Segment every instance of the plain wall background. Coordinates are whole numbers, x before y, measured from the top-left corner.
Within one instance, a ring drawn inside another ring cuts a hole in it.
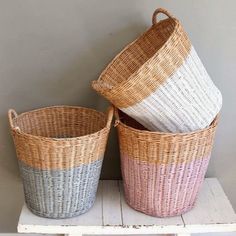
[[[158,7],[165,7],[181,20],[197,51],[213,80],[222,92],[224,103],[214,149],[207,176],[218,177],[234,207],[236,210],[236,143],[235,138],[236,124],[235,120],[236,114],[236,94],[235,90],[236,82],[235,75],[236,63],[236,0],[200,0],[121,0],[117,1],[111,0],[49,0],[0,0],[0,154],[0,232],[15,232],[23,197],[21,182],[19,176],[15,152],[10,135],[6,113],[9,108],[15,108],[18,113],[41,107],[60,104],[79,105],[104,110],[107,105],[104,99],[91,89],[90,84],[92,80],[96,79],[107,64],[124,46],[133,40],[150,26],[152,13]],[[106,154],[101,178],[120,178],[118,147],[115,132],[113,129]]]

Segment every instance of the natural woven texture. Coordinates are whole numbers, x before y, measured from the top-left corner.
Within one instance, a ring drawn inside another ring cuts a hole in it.
[[[113,108],[110,108],[107,115],[101,112],[86,108],[66,106],[56,106],[54,107],[44,108],[24,113],[17,115],[14,110],[9,110],[9,120],[19,162],[25,193],[25,199],[29,209],[36,214],[41,216],[53,218],[65,218],[75,216],[83,213],[91,207],[95,199],[97,188],[103,157],[113,115]]]
[[[185,32],[177,19],[171,17],[155,24],[137,39],[122,50],[104,70],[97,81],[93,81],[92,85],[94,89],[103,95],[115,105],[119,108],[125,108],[133,105],[141,101],[157,89],[173,72],[179,68],[189,53],[191,48],[191,44]]]
[[[103,72],[97,81],[93,81],[92,85],[94,89],[105,97],[117,107],[135,119],[149,129],[154,131],[175,132],[188,132],[208,127],[218,113],[222,105],[222,99],[221,94],[211,80],[179,21],[163,9],[157,9],[153,15],[153,23],[152,27],[136,40],[130,44],[119,54],[112,61]],[[160,13],[166,14],[169,18],[156,23],[156,16]]]
[[[53,107],[45,108],[23,113],[12,119],[12,132],[16,148],[18,159],[30,166],[40,169],[62,169],[62,170],[92,162],[98,159],[102,158],[107,140],[107,135],[109,131],[111,120],[107,121],[105,114],[88,108],[64,106],[57,106]]]
[[[189,133],[169,133],[151,132],[146,130],[131,118],[121,112],[116,112],[116,124],[118,131],[122,168],[122,173],[124,185],[126,201],[132,207],[137,210],[153,216],[164,217],[179,215],[191,209],[194,205],[200,187],[205,175],[210,157],[218,120],[217,116],[209,128]]]

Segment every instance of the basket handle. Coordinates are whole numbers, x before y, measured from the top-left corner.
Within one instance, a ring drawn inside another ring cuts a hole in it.
[[[170,18],[174,18],[174,16],[167,11],[168,10],[161,8],[159,8],[155,10],[152,17],[152,24],[154,25],[158,23],[157,19],[157,15],[160,13],[164,14],[165,15]]]
[[[115,116],[115,122],[114,127],[117,127],[119,125],[120,121],[119,113],[117,108],[116,107],[114,112]]]
[[[106,127],[109,128],[113,119],[114,110],[114,106],[112,104],[107,110],[107,122]]]
[[[13,123],[13,119],[17,118],[17,116],[18,116],[16,111],[13,109],[9,109],[8,112],[8,117],[11,128],[15,128]]]

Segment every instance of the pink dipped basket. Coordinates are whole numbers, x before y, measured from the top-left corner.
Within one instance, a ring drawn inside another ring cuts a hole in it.
[[[194,132],[186,133],[174,133],[152,132],[147,130],[133,119],[120,111],[116,110],[116,121],[115,125],[118,131],[123,181],[125,197],[128,204],[136,210],[152,216],[161,217],[167,217],[180,215],[188,211],[194,207],[198,193],[205,176],[210,158],[216,129],[218,122],[218,115],[214,120],[209,127]]]

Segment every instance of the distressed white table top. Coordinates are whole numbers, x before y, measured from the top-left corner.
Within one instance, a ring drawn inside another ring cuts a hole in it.
[[[231,205],[217,179],[213,178],[209,178],[205,180],[199,195],[195,208],[189,212],[181,216],[168,218],[157,218],[145,215],[134,210],[126,204],[122,191],[122,182],[109,180],[104,181],[100,181],[97,197],[95,204],[91,210],[85,214],[74,218],[58,220],[43,218],[36,216],[29,211],[26,206],[23,206],[18,225],[18,232],[23,233],[31,233],[76,234],[154,234],[163,233],[167,234],[176,233],[183,234],[207,232],[231,232],[236,231],[236,215]]]

